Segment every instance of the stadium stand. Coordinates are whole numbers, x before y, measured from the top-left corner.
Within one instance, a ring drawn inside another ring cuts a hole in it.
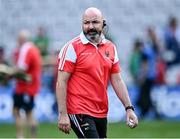
[[[126,81],[128,82],[130,78],[127,68],[127,62],[130,58],[127,58],[132,49],[132,41],[136,36],[140,37],[144,37],[144,29],[149,25],[155,26],[160,30],[162,30],[169,16],[173,15],[180,19],[180,14],[177,12],[180,8],[180,0],[133,0],[112,0],[114,1],[106,0],[97,1],[95,0],[75,0],[77,1],[71,0],[60,1],[58,0],[33,0],[29,1],[13,0],[0,0],[0,43],[6,44],[8,50],[14,50],[16,43],[16,38],[18,31],[22,28],[27,28],[34,32],[39,25],[45,26],[48,33],[51,38],[51,45],[50,49],[57,50],[67,41],[73,37],[79,34],[81,27],[81,14],[86,8],[90,6],[94,6],[101,9],[105,15],[105,17],[109,26],[109,30],[115,43],[117,44],[119,56],[121,60],[121,64],[124,69],[127,78]],[[12,51],[7,51],[7,56],[9,56]],[[122,53],[121,48],[124,48]]]

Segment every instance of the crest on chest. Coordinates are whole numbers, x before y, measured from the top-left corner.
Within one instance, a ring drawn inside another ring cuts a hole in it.
[[[105,52],[105,56],[108,57],[110,56],[110,53],[107,49]]]

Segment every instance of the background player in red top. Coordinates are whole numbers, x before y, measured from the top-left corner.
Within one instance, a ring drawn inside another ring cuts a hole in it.
[[[23,138],[24,136],[24,127],[23,118],[21,113],[20,110],[23,109],[25,110],[28,126],[30,129],[30,133],[31,137],[36,137],[36,128],[37,124],[33,116],[34,100],[34,98],[38,92],[40,87],[41,69],[41,57],[40,53],[38,49],[30,40],[30,34],[28,31],[24,30],[19,33],[18,40],[18,53],[16,53],[16,66],[17,70],[19,73],[21,72],[26,74],[29,75],[30,79],[32,79],[27,82],[23,80],[18,79],[16,83],[15,93],[13,97],[14,101],[14,105],[13,112],[17,129],[17,137],[19,138]]]
[[[59,54],[59,67],[57,83],[56,88],[56,93],[57,97],[59,114],[58,125],[59,129],[65,133],[69,133],[71,127],[79,138],[107,138],[107,122],[108,104],[107,89],[108,81],[110,80],[115,91],[118,97],[123,104],[126,110],[126,117],[127,123],[130,128],[133,128],[137,126],[138,122],[137,116],[135,115],[134,110],[129,97],[127,89],[122,78],[120,74],[119,61],[115,45],[111,42],[106,39],[103,34],[103,29],[106,24],[102,14],[100,10],[96,8],[92,7],[86,10],[83,15],[82,27],[83,31],[80,35],[66,44],[61,50]]]

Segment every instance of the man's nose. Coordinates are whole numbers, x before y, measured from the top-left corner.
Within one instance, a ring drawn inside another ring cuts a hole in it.
[[[93,29],[94,27],[93,23],[90,23],[89,26],[90,29]]]

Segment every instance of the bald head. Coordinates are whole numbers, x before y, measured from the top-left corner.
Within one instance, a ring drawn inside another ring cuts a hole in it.
[[[20,46],[24,44],[25,42],[29,41],[31,37],[31,33],[27,30],[21,30],[19,33],[18,38],[18,42]]]
[[[98,9],[94,7],[89,7],[91,8],[86,9],[83,15],[83,19],[88,17],[89,18],[98,18],[102,20],[103,20],[103,16],[101,11]]]
[[[19,37],[21,37],[26,39],[30,39],[31,33],[27,30],[21,30],[19,33]]]

